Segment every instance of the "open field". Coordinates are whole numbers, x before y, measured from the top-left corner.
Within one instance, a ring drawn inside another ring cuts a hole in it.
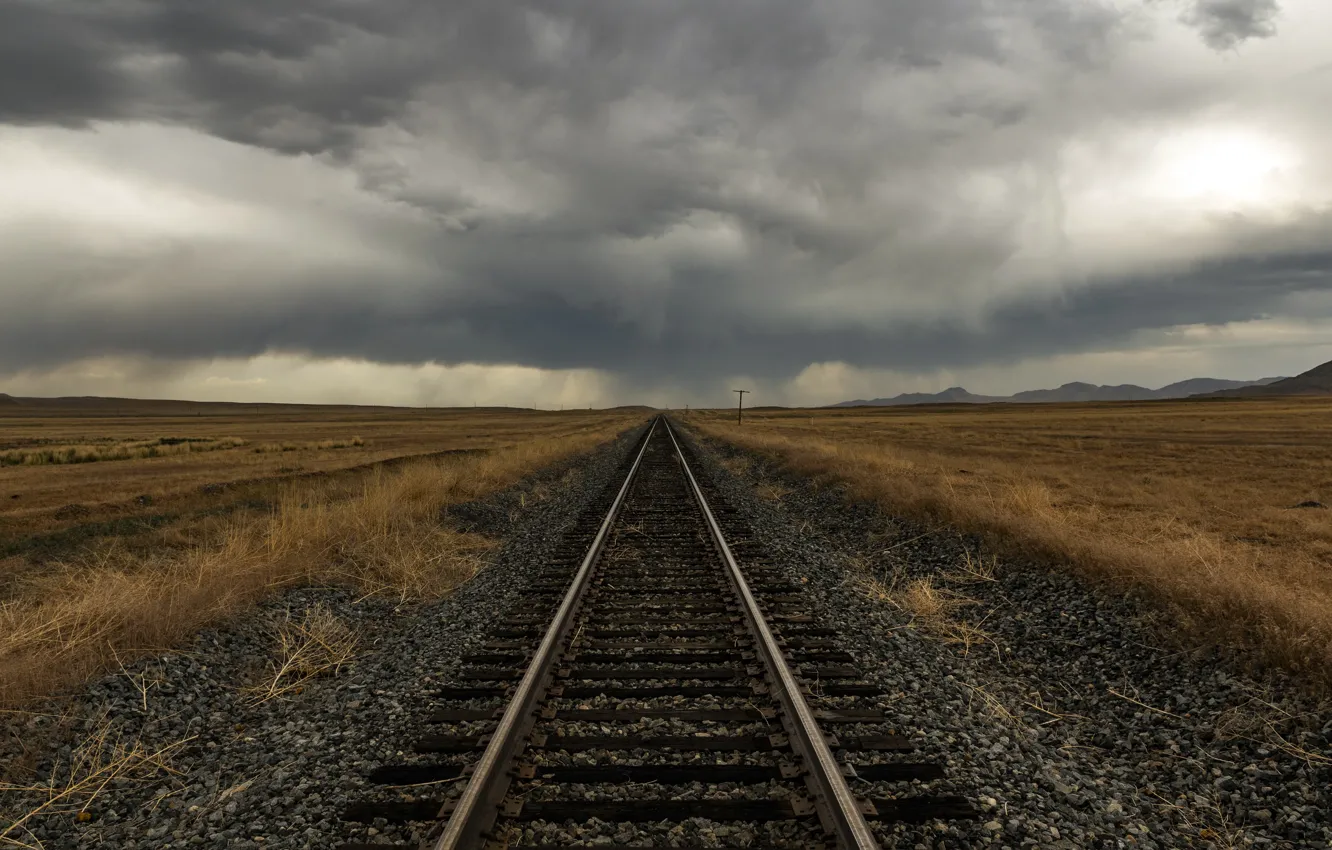
[[[505,410],[422,410],[358,408],[312,408],[307,411],[237,407],[238,412],[218,413],[224,406],[200,406],[199,415],[155,414],[129,410],[113,417],[95,409],[86,416],[70,415],[57,408],[13,414],[0,407],[0,537],[62,523],[52,512],[72,504],[84,508],[65,513],[102,512],[145,495],[155,500],[179,496],[204,485],[331,471],[415,454],[488,449],[597,426],[624,413],[587,411],[553,412]],[[89,458],[94,462],[24,463],[6,465],[5,456],[56,454],[71,449],[107,456]]]
[[[516,482],[530,472],[592,448],[645,418],[643,411],[427,411],[342,409],[294,413],[248,412],[221,416],[23,417],[0,420],[0,445],[9,451],[40,445],[45,447],[143,444],[166,437],[168,447],[196,438],[231,443],[209,450],[69,463],[0,465],[0,707],[18,705],[151,650],[163,649],[274,591],[294,584],[336,582],[408,599],[445,593],[474,572],[489,541],[453,530],[443,513],[448,506],[476,499]]]
[[[1084,573],[1143,590],[1171,608],[1184,632],[1197,639],[1247,647],[1268,661],[1324,677],[1332,670],[1332,510],[1302,503],[1332,504],[1332,400],[1319,398],[1099,404],[949,406],[753,411],[739,428],[725,411],[698,412],[690,420],[702,433],[780,460],[790,471],[848,485],[852,497],[876,502],[889,512],[983,534],[1000,549],[1071,565]]]

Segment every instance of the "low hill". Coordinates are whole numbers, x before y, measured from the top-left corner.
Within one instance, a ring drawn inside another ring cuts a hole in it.
[[[1183,398],[1202,393],[1253,387],[1292,379],[1264,378],[1257,381],[1244,381],[1209,378],[1193,378],[1154,389],[1129,384],[1119,385],[1097,385],[1081,382],[1066,383],[1057,388],[1025,391],[1009,396],[989,396],[974,394],[961,387],[953,387],[938,393],[908,393],[889,398],[860,399],[838,403],[832,407],[885,406],[924,404],[990,403],[997,402],[1028,403],[1087,402],[1100,401],[1136,401]]]
[[[1070,382],[1053,389],[1026,391],[1014,394],[1007,400],[1022,403],[1075,402],[1100,401],[1131,401],[1146,400],[1159,397],[1154,390],[1135,385],[1097,385],[1081,382]]]
[[[1257,397],[1303,395],[1332,395],[1332,360],[1293,377],[1277,379],[1258,385],[1242,387],[1207,393],[1199,397]]]
[[[4,393],[0,393],[0,407],[9,406],[18,406],[18,401],[13,397]]]
[[[1166,397],[1177,398],[1187,397],[1192,395],[1217,392],[1246,387],[1268,384],[1285,379],[1281,377],[1268,377],[1253,381],[1238,381],[1208,378],[1200,378],[1190,379],[1174,383],[1161,388],[1157,392],[1162,394],[1169,393]]]
[[[879,398],[868,400],[860,399],[838,403],[831,406],[838,407],[869,406],[886,406],[920,404],[981,403],[1004,401],[1008,399],[1001,397],[984,396],[973,394],[961,387],[953,387],[937,393],[908,393],[889,398]]]

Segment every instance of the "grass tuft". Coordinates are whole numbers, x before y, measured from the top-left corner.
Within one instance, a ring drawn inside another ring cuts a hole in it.
[[[248,691],[255,704],[298,693],[313,679],[331,675],[335,676],[356,657],[359,641],[356,633],[321,602],[307,609],[300,621],[294,619],[290,611],[284,612],[273,625],[272,632],[276,646],[274,659],[270,661],[270,671],[264,682]]]
[[[287,441],[280,443],[266,443],[254,447],[252,451],[258,454],[282,453],[300,451],[313,451],[360,447],[367,445],[361,437],[357,436],[347,439],[328,439],[316,441]]]
[[[966,654],[972,647],[991,642],[991,637],[979,627],[956,616],[966,607],[975,604],[974,600],[954,591],[937,586],[932,576],[913,579],[901,587],[895,577],[886,582],[876,577],[867,575],[858,579],[861,590],[872,598],[889,604],[910,615],[912,625],[946,642],[961,645]]]
[[[762,481],[754,488],[756,493],[759,497],[768,501],[780,503],[793,491],[790,487],[774,481]]]
[[[0,453],[0,466],[47,466],[168,457],[195,453],[221,451],[246,445],[246,440],[233,437],[212,438],[198,437],[177,438],[173,437],[161,437],[150,440],[112,442],[105,444],[44,446],[9,450]]]

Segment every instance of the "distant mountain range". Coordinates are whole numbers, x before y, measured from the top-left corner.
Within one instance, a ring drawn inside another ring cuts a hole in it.
[[[1303,375],[1296,378],[1271,377],[1253,381],[1244,381],[1208,378],[1195,378],[1173,383],[1158,389],[1151,389],[1135,385],[1096,385],[1080,382],[1067,383],[1055,389],[1029,390],[1006,396],[990,396],[973,394],[961,387],[953,387],[938,393],[907,393],[890,398],[860,399],[838,403],[834,407],[1011,402],[1016,403],[1039,403],[1105,401],[1130,401],[1183,398],[1196,395],[1267,394],[1290,394],[1295,391],[1267,392],[1286,382],[1299,380]],[[1317,368],[1328,370],[1322,379],[1328,388],[1320,391],[1332,393],[1332,363]]]
[[[1293,377],[1262,381],[1251,385],[1235,388],[1223,388],[1205,393],[1207,397],[1254,397],[1304,395],[1332,395],[1332,360]]]

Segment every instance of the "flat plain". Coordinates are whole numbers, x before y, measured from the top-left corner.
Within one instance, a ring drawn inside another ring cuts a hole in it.
[[[454,409],[434,410],[203,404],[161,408],[148,403],[140,406],[77,408],[0,408],[0,538],[64,527],[93,515],[116,516],[143,512],[146,495],[156,506],[189,497],[206,485],[280,480],[313,473],[327,473],[414,455],[488,450],[592,429],[622,414],[590,411],[551,412],[497,409]],[[38,463],[43,455],[72,450],[111,455],[121,448],[140,456],[123,459]]]
[[[1326,678],[1332,667],[1332,509],[1332,401],[1323,397],[1126,403],[752,410],[738,427],[732,411],[697,412],[691,420],[704,434],[776,459],[791,472],[847,486],[849,497],[878,503],[886,513],[916,518],[937,527],[977,533],[999,551],[1052,562],[1151,596],[1170,610],[1172,628],[1187,639],[1244,647],[1265,660]]]
[[[0,422],[0,707],[20,705],[143,654],[167,648],[203,626],[217,622],[284,588],[305,584],[340,584],[406,599],[435,597],[474,574],[490,541],[457,531],[446,517],[448,507],[485,496],[538,469],[591,449],[646,417],[645,409],[551,412],[509,409],[422,410],[169,403],[112,404],[96,399],[86,405],[8,406]]]

